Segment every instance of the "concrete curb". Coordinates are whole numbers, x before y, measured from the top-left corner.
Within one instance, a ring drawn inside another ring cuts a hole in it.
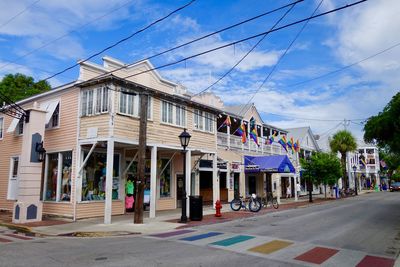
[[[17,225],[10,223],[0,222],[0,226],[3,226],[13,230],[17,230],[21,232],[28,233],[33,233],[32,229],[30,227]]]

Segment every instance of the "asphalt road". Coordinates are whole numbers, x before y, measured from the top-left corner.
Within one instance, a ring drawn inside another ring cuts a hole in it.
[[[221,236],[249,235],[258,237],[246,243],[256,244],[272,238],[276,238],[293,241],[298,249],[315,245],[347,249],[349,251],[358,251],[353,255],[365,253],[393,258],[400,252],[400,193],[373,193],[354,198],[336,201],[326,204],[275,213],[218,224],[196,227],[194,232],[207,232],[211,231],[222,232]],[[276,253],[279,257],[264,257],[253,253],[241,252],[247,251],[245,245],[238,245],[232,249],[221,249],[215,246],[200,241],[194,244],[174,238],[160,238],[140,236],[131,236],[127,237],[97,238],[46,238],[0,245],[0,266],[307,266],[306,263],[284,259],[292,253],[283,251]],[[329,266],[347,266],[332,261]],[[344,262],[351,262],[350,258],[343,258]],[[356,266],[353,262],[349,266]]]

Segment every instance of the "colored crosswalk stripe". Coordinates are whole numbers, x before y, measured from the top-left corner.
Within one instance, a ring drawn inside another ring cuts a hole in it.
[[[164,238],[180,235],[193,232],[196,230],[177,230],[179,231],[168,232],[162,233],[151,235],[150,236],[162,238]]]
[[[355,266],[358,267],[393,267],[396,260],[387,258],[382,257],[372,256],[367,255]]]
[[[187,237],[181,239],[179,240],[190,241],[194,241],[207,238],[223,234],[219,232],[208,232],[210,233],[201,234],[193,236]]]
[[[316,247],[300,255],[295,258],[294,259],[306,262],[318,264],[321,264],[337,253],[339,250],[321,247]]]
[[[211,245],[224,246],[229,246],[242,242],[255,238],[254,236],[239,235],[237,236],[230,238],[215,242],[211,243]]]
[[[18,235],[16,234],[2,234],[9,237],[17,238],[16,239],[26,240],[30,240],[33,238]]]
[[[265,254],[269,254],[277,251],[287,247],[293,244],[293,242],[289,242],[280,240],[275,240],[268,242],[258,246],[248,249],[248,251],[260,253]]]

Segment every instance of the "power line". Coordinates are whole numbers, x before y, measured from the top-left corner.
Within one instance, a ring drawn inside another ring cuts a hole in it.
[[[325,12],[303,19],[296,21],[274,29],[269,31],[264,32],[236,41],[217,47],[186,57],[177,61],[158,66],[141,72],[124,77],[124,79],[136,76],[152,71],[175,65],[193,58],[228,47],[236,44],[256,38],[272,32],[275,32],[303,22],[323,16],[332,13],[337,12],[337,11],[351,7],[367,1],[368,0],[360,0],[360,1],[345,5],[335,9]]]
[[[7,60],[9,63],[1,65],[0,69],[2,69],[12,63],[15,63],[20,60],[52,44],[77,31],[76,29],[81,29],[86,27],[94,22],[95,22],[105,17],[130,4],[133,0],[129,0],[120,6],[98,17],[90,21],[75,28],[75,29],[68,32],[34,49],[20,56],[13,60]]]
[[[287,87],[290,87],[300,85],[306,83],[323,78],[340,72],[359,64],[370,59],[386,52],[399,46],[400,46],[400,42],[397,43],[389,47],[374,54],[363,59],[358,61],[351,64],[338,69],[310,79],[299,82],[292,84],[287,85]]]
[[[219,82],[233,71],[249,54],[265,39],[268,34],[264,34],[260,39],[242,58],[233,66],[218,79],[206,88],[202,90],[194,95],[195,96],[199,95],[213,87],[213,86]],[[284,14],[271,28],[271,30],[274,29],[293,8],[295,5],[304,0],[299,0],[301,1],[293,2],[291,6]]]
[[[176,9],[165,16],[161,18],[154,21],[145,27],[120,40],[113,44],[90,56],[83,60],[68,67],[61,71],[60,71],[45,79],[43,80],[45,81],[50,79],[71,69],[77,66],[79,66],[80,63],[85,62],[91,59],[96,56],[97,56],[114,47],[130,39],[136,35],[148,29],[158,23],[164,20],[183,9],[195,2],[197,0],[191,0],[191,1],[184,5]]]
[[[2,24],[1,23],[0,28],[2,28],[8,24],[12,21],[17,17],[24,13],[31,8],[31,7],[41,1],[39,0],[37,0],[15,15]]]
[[[290,43],[284,52],[280,57],[276,63],[270,71],[266,77],[248,101],[246,105],[248,105],[252,100],[258,92],[259,92],[275,70],[281,61],[285,56],[294,43],[298,38],[308,24],[310,20],[309,18],[303,25],[296,35]],[[321,0],[311,15],[311,17],[315,14],[323,2],[325,0]],[[243,108],[246,106],[243,106],[242,110],[238,113],[240,114],[243,112]]]
[[[178,49],[194,43],[202,40],[225,31],[236,27],[257,19],[261,17],[265,16],[283,9],[303,0],[298,0],[298,1],[282,6],[270,11],[265,12],[256,16],[250,18],[226,27],[213,32],[194,39],[185,43],[183,43],[179,45],[163,51],[155,54],[146,58],[135,61],[129,64],[127,64],[123,66],[90,79],[90,80],[94,80],[105,75],[114,73],[115,72],[130,67],[143,61],[152,59],[156,57],[160,56]]]

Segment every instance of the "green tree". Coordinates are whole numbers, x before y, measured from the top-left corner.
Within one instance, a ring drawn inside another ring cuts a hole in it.
[[[6,74],[0,82],[0,94],[4,95],[14,102],[24,99],[33,95],[48,91],[52,88],[47,81],[40,81],[35,83],[33,78],[19,73],[15,74]],[[0,107],[1,105],[4,103],[0,103]]]
[[[390,151],[390,152],[400,154],[400,92],[395,95],[382,111],[378,115],[370,117],[367,121],[364,127],[364,140],[367,142],[376,142],[379,147],[384,148]]]
[[[357,145],[355,137],[348,131],[344,130],[341,130],[334,134],[334,136],[330,139],[329,144],[332,152],[335,153],[339,152],[341,155],[342,175],[344,187],[347,188],[348,184],[347,180],[346,167],[346,156],[347,152],[351,152],[356,150],[357,149]]]
[[[388,152],[384,149],[380,149],[379,157],[386,165],[385,167],[381,168],[381,172],[386,175],[389,179],[390,180],[395,180],[397,179],[393,178],[394,175],[395,177],[396,173],[400,171],[400,155],[390,152]]]
[[[318,152],[313,154],[309,159],[301,159],[301,163],[303,170],[304,168],[303,176],[307,181],[309,186],[310,202],[312,202],[312,192],[311,185],[314,184],[316,185],[323,184],[325,189],[325,199],[326,197],[326,191],[327,186],[333,187],[341,175],[341,164],[339,160],[335,154],[329,153]]]

